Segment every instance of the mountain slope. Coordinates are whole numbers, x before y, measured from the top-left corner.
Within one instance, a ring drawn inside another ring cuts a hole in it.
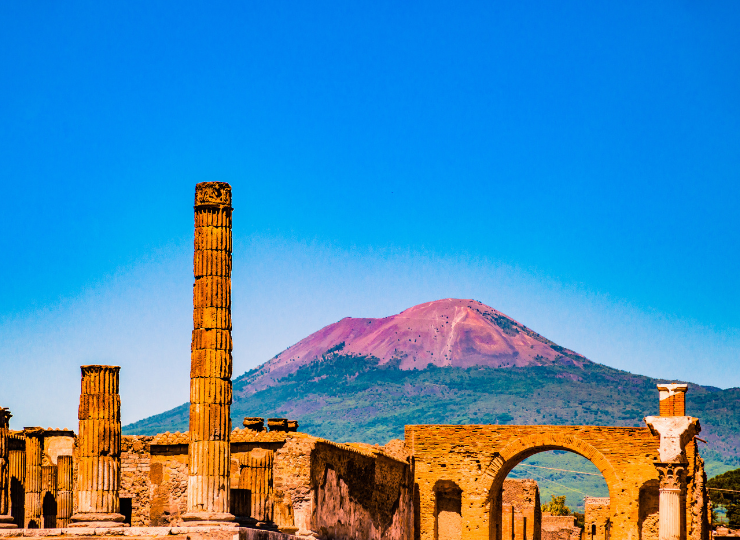
[[[266,363],[234,380],[233,423],[240,426],[243,416],[288,417],[300,420],[301,430],[339,441],[360,441],[383,444],[391,438],[402,437],[404,424],[435,423],[578,424],[640,426],[644,416],[658,413],[657,380],[603,366],[560,347],[487,306],[470,301],[448,300],[422,305],[386,319],[344,319],[313,334]],[[701,419],[703,437],[711,444],[702,451],[710,460],[734,463],[740,455],[740,389],[723,390],[691,385],[687,398],[688,413]],[[188,429],[188,404],[125,427],[123,432],[145,434]],[[417,335],[415,347],[411,335]]]
[[[320,358],[327,352],[341,351],[344,355],[360,355],[376,358],[379,367],[394,361],[399,369],[424,369],[431,365],[439,367],[468,367],[476,365],[492,367],[518,367],[560,364],[582,366],[591,361],[574,352],[559,346],[502,313],[475,300],[445,299],[415,306],[395,315],[380,319],[347,317],[318,331],[285,350],[249,374],[249,386],[245,386],[245,393],[253,393],[271,386],[284,377]]]

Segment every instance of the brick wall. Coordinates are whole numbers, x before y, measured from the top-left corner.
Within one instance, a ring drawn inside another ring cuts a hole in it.
[[[642,526],[651,513],[640,512],[640,500],[647,504],[658,494],[658,474],[653,462],[658,459],[658,437],[651,434],[648,428],[625,428],[590,426],[406,426],[406,442],[415,460],[415,479],[419,492],[419,539],[433,540],[435,527],[435,508],[433,487],[438,480],[454,481],[462,488],[462,509],[463,537],[467,539],[487,539],[502,525],[496,511],[492,517],[490,508],[501,508],[500,498],[504,479],[515,465],[539,451],[560,449],[576,452],[592,461],[603,474],[611,494],[611,538],[638,539]],[[693,489],[686,498],[687,514],[692,515],[691,506],[698,503]],[[692,463],[690,458],[689,476],[693,477],[697,469],[696,460]]]

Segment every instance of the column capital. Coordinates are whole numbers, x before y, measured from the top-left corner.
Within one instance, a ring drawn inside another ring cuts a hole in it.
[[[227,182],[202,182],[197,184],[196,183],[195,200],[194,208],[203,207],[231,207],[232,198],[231,187]]]
[[[9,428],[9,419],[13,416],[8,408],[0,407],[0,428]]]
[[[687,416],[677,416],[665,417],[647,416],[644,420],[650,429],[651,433],[660,437],[659,453],[661,462],[666,463],[682,463],[686,461],[685,450],[686,445],[694,436],[700,432],[701,429],[698,418]]]
[[[671,490],[682,491],[687,466],[682,463],[664,463],[656,462],[655,466],[659,473],[660,489],[663,490]]]

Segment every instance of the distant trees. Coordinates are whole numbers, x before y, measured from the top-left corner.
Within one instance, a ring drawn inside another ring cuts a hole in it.
[[[551,495],[551,502],[541,505],[542,512],[547,512],[554,516],[566,516],[571,515],[571,510],[565,505],[566,496],[561,496]]]
[[[707,482],[707,485],[711,499],[714,505],[723,506],[726,510],[726,517],[728,520],[728,526],[733,529],[740,528],[740,469],[736,469],[714,477]]]

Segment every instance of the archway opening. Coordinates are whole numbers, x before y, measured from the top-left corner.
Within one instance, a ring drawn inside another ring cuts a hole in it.
[[[601,470],[587,458],[567,448],[544,447],[531,449],[521,452],[504,463],[494,481],[491,493],[491,539],[496,540],[545,540],[565,538],[579,538],[583,540],[606,540],[610,538],[610,511],[609,486]]]

